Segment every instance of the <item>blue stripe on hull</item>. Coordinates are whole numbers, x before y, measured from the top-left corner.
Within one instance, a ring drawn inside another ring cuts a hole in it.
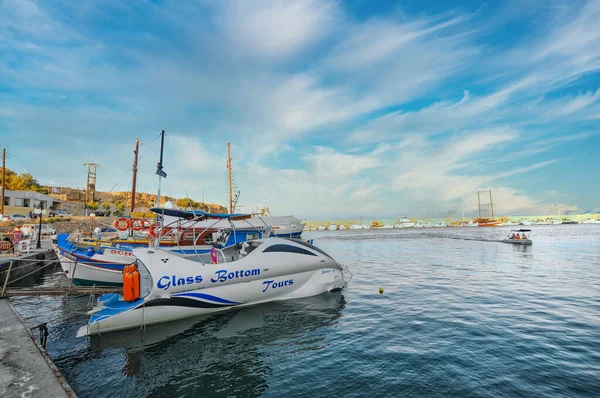
[[[190,297],[204,299],[213,301],[219,303],[233,305],[240,304],[240,303],[232,301],[227,300],[219,297],[203,293],[191,292],[190,293],[186,293],[176,294],[172,295],[175,297]]]

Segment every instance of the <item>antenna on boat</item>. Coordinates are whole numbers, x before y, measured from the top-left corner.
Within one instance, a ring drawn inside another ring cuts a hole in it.
[[[157,169],[156,173],[158,176],[158,187],[156,199],[157,203],[156,202],[156,207],[161,207],[161,179],[167,177],[167,174],[163,170],[163,159],[164,139],[165,133],[163,129],[160,134],[161,136],[160,157],[159,162],[157,165]]]
[[[492,193],[491,189],[489,190],[490,204],[491,210],[492,220],[494,220],[494,211],[492,197]]]
[[[228,171],[229,193],[229,214],[233,214],[233,189],[232,174],[231,151],[230,149],[231,145],[228,141],[227,146],[228,154],[227,167]]]
[[[134,153],[133,173],[132,182],[131,207],[131,212],[134,212],[135,207],[136,191],[137,170],[138,158],[139,140],[136,136],[136,143]]]
[[[235,199],[231,208],[232,208],[232,211],[230,213],[231,215],[235,211],[240,194],[240,193],[239,189],[235,196]]]

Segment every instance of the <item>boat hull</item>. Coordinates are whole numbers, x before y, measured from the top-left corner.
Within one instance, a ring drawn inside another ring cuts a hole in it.
[[[135,251],[139,285],[139,297],[133,301],[126,301],[118,295],[105,295],[100,297],[98,305],[90,312],[91,317],[87,325],[80,329],[78,336],[98,334],[164,322],[272,301],[293,299],[318,295],[326,292],[340,290],[344,285],[342,266],[320,249],[299,240],[270,237],[244,246],[237,252],[238,258],[223,256],[224,261],[213,264],[203,264],[183,258],[171,252],[159,249],[140,249]]]
[[[131,307],[127,310],[105,318],[94,321],[79,329],[76,336],[96,335],[182,319],[226,311],[231,309],[275,301],[303,298],[339,290],[343,287],[343,275],[339,269],[322,269],[296,274],[286,275],[283,281],[275,281],[271,278],[266,278],[244,283],[188,292],[179,296],[172,296],[168,298],[159,298],[152,300],[142,300],[138,303],[129,303]],[[115,312],[120,310],[123,302],[115,300],[101,305],[104,310],[113,308]],[[273,288],[273,282],[285,285]],[[293,280],[293,285],[289,284],[289,280]]]
[[[496,227],[501,225],[501,222],[499,221],[494,221],[490,222],[481,222],[477,224],[480,227]]]
[[[73,284],[77,286],[121,286],[123,282],[122,268],[121,270],[108,269],[104,267],[100,267],[89,264],[74,261],[63,255],[57,254],[62,269],[66,276],[73,281]]]
[[[505,239],[501,241],[504,243],[519,245],[532,245],[533,242],[529,239],[523,239],[519,240],[513,239]]]

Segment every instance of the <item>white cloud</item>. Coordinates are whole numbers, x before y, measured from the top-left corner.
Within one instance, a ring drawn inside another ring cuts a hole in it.
[[[383,151],[379,148],[371,153],[364,155],[355,155],[339,153],[330,148],[316,147],[316,153],[307,155],[303,158],[311,168],[317,178],[321,178],[327,180],[334,180],[339,181],[340,178],[345,178],[366,172],[370,172],[371,170],[382,166],[382,162],[378,159],[378,155]]]
[[[232,45],[237,51],[248,53],[253,56],[284,61],[289,61],[289,58],[316,41],[321,40],[330,30],[334,29],[338,22],[338,13],[336,3],[328,1],[303,0],[294,2],[271,0],[249,1],[240,1],[223,2],[219,23]]]

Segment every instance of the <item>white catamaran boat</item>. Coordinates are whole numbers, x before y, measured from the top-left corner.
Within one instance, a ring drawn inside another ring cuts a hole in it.
[[[242,243],[239,249],[235,247],[217,251],[216,263],[208,264],[183,258],[173,253],[160,249],[136,249],[134,253],[137,260],[125,269],[123,275],[123,295],[107,294],[100,296],[96,307],[90,311],[91,317],[87,325],[80,328],[76,336],[93,335],[171,321],[194,316],[272,301],[301,298],[341,290],[344,285],[343,266],[319,248],[299,240],[284,238],[272,237]]]

